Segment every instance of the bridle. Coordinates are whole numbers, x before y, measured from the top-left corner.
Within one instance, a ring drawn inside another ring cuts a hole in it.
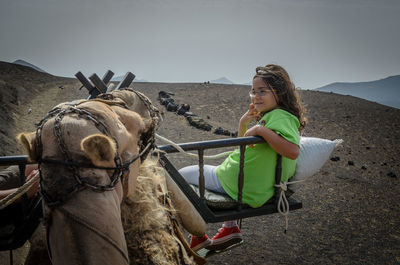
[[[69,167],[76,182],[74,188],[59,198],[52,198],[46,191],[42,175],[40,175],[41,187],[41,192],[44,199],[48,206],[54,206],[62,203],[73,193],[84,188],[89,188],[95,191],[104,191],[113,190],[118,182],[122,179],[124,173],[129,171],[129,166],[138,159],[142,161],[146,158],[150,150],[154,148],[154,135],[155,127],[153,124],[148,132],[141,135],[139,143],[140,150],[139,154],[126,161],[122,161],[121,156],[117,153],[114,159],[115,167],[108,167],[96,166],[89,162],[84,156],[80,158],[87,162],[79,162],[73,159],[63,139],[61,131],[61,122],[64,117],[73,114],[77,114],[79,118],[83,118],[92,122],[101,133],[111,138],[115,143],[118,151],[118,143],[115,138],[110,132],[106,124],[88,110],[79,107],[79,105],[86,101],[82,101],[77,104],[72,104],[62,108],[58,107],[52,110],[37,124],[36,135],[36,146],[38,154],[38,158],[39,170],[42,163],[57,164],[65,165]],[[58,144],[59,149],[63,155],[63,159],[55,159],[48,157],[42,157],[43,148],[42,144],[41,133],[44,125],[50,118],[54,118],[54,126],[53,130]],[[91,183],[87,180],[81,177],[79,173],[79,168],[88,168],[108,170],[113,170],[113,174],[110,177],[110,183],[105,185]],[[158,111],[147,98],[135,91],[131,90],[136,93],[143,102],[148,110],[153,121],[158,117]],[[124,108],[129,109],[123,102],[115,102],[113,94],[102,94],[102,97],[98,99],[92,99],[111,105],[118,105]]]
[[[146,107],[152,120],[152,124],[147,132],[140,135],[139,146],[140,150],[138,154],[127,161],[122,161],[121,155],[117,153],[114,158],[115,167],[110,167],[98,166],[94,165],[85,157],[81,155],[79,159],[85,162],[80,162],[74,160],[63,139],[61,127],[61,123],[64,117],[70,115],[76,115],[81,118],[91,121],[101,133],[109,137],[115,142],[116,150],[118,150],[118,143],[115,137],[111,134],[107,125],[98,117],[90,111],[79,106],[86,101],[81,101],[77,103],[72,102],[53,109],[37,124],[36,135],[36,145],[38,157],[38,165],[40,176],[40,192],[46,204],[51,211],[57,209],[70,219],[77,223],[81,224],[102,237],[112,245],[127,259],[127,254],[107,235],[101,231],[97,231],[87,222],[67,211],[64,207],[60,207],[71,195],[78,191],[88,188],[94,191],[99,192],[114,190],[119,181],[121,181],[129,170],[130,165],[140,158],[142,162],[154,147],[155,138],[154,136],[156,128],[162,119],[158,109],[153,106],[148,98],[142,94],[131,89],[126,89],[135,93]],[[59,164],[67,166],[72,173],[75,184],[68,190],[63,193],[57,193],[57,196],[51,196],[46,189],[46,185],[42,175],[41,164]],[[57,141],[59,149],[63,155],[63,159],[54,159],[50,157],[42,157],[43,153],[43,148],[41,136],[43,128],[47,121],[54,118],[54,124],[53,131]],[[92,183],[80,175],[80,168],[89,168],[113,171],[109,183],[104,185]],[[116,100],[112,94],[102,94],[97,98],[90,101],[98,101],[110,105],[115,105],[128,109],[130,108],[121,100]],[[49,247],[49,225],[51,222],[51,212],[47,219],[46,217],[47,241]],[[49,255],[51,258],[51,252],[48,246]]]

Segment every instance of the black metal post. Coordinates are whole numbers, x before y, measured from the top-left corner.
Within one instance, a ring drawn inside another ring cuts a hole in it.
[[[200,198],[203,199],[204,199],[205,189],[204,168],[204,151],[203,149],[199,149],[198,151],[199,163],[199,182]]]
[[[90,83],[90,82],[80,71],[76,73],[75,76],[83,85],[86,89],[88,89],[90,96],[87,98],[89,99],[96,98],[100,93],[100,91]]]
[[[239,165],[238,184],[238,210],[240,211],[242,207],[242,194],[244,183],[244,161],[245,151],[246,145],[240,145],[240,161]]]
[[[94,74],[92,74],[89,78],[95,86],[101,93],[105,93],[107,90],[107,86],[100,78],[95,72]]]
[[[133,73],[129,72],[126,73],[126,74],[115,90],[117,90],[129,87],[129,86],[132,82],[134,80],[135,76]]]
[[[108,84],[111,80],[114,74],[111,70],[108,70],[103,77],[102,80],[105,84],[105,85],[109,85]]]

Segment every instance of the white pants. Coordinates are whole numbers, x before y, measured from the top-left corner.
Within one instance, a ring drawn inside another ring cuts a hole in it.
[[[204,172],[205,188],[212,191],[224,194],[226,194],[226,193],[223,188],[219,181],[216,173],[217,167],[217,166],[208,165],[204,165]],[[197,165],[191,165],[193,166],[188,166],[183,168],[179,170],[179,172],[185,179],[189,184],[192,184],[198,186],[199,180],[199,166]]]

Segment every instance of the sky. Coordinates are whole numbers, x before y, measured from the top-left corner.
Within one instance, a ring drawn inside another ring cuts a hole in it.
[[[0,61],[12,62],[20,58],[54,75],[71,77],[80,70],[87,76],[96,73],[101,77],[109,68],[117,75],[123,75],[130,70],[140,79],[155,82],[201,82],[225,77],[236,83],[249,83],[257,66],[273,63],[281,65],[288,71],[295,85],[303,89],[313,89],[335,82],[355,82],[370,81],[400,74],[400,0],[394,0],[216,0],[46,0],[0,0]]]

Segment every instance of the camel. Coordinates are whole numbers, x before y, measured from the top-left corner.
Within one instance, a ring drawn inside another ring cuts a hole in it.
[[[188,232],[197,235],[205,234],[205,223],[191,204],[178,189],[176,185],[159,165],[156,158],[145,158],[154,139],[154,132],[162,117],[146,96],[130,89],[124,89],[101,95],[96,100],[81,100],[59,104],[40,122],[36,132],[19,134],[18,138],[27,151],[30,162],[38,162],[40,166],[41,188],[47,239],[43,239],[43,233],[37,233],[40,239],[32,242],[47,242],[49,255],[53,265],[70,264],[191,264],[206,262],[190,250],[182,236],[181,223]],[[26,264],[37,264],[38,260],[34,250],[28,257]],[[36,246],[36,250],[43,250],[43,246]]]

